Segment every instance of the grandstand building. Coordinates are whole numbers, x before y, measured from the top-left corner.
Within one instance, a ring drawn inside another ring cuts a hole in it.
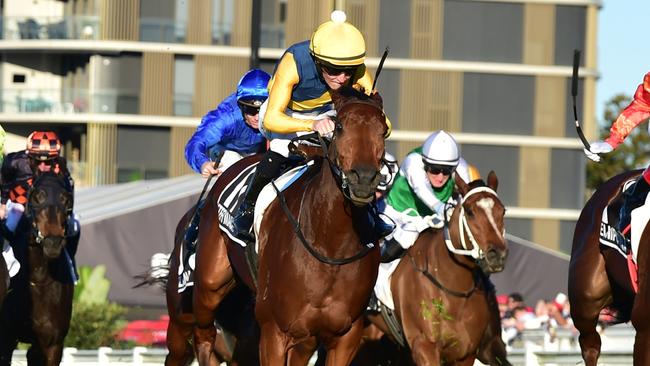
[[[464,157],[485,175],[492,169],[499,175],[499,194],[508,207],[506,228],[510,233],[560,251],[568,252],[574,224],[584,200],[585,162],[572,122],[570,86],[573,49],[582,49],[579,113],[588,136],[595,137],[596,30],[600,0],[261,0],[261,66],[269,71],[288,45],[308,38],[315,27],[327,19],[335,7],[346,10],[349,21],[361,29],[366,37],[371,73],[387,45],[391,50],[377,85],[395,129],[388,146],[400,159],[435,129],[452,131],[461,144]],[[183,147],[202,116],[233,91],[238,78],[249,68],[252,0],[2,0],[0,122],[7,131],[24,136],[31,130],[46,126],[59,132],[79,186],[92,186],[141,179],[176,177],[190,172],[183,159]]]

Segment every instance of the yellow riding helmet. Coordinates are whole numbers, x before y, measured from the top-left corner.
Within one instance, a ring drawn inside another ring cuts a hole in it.
[[[343,67],[350,66],[358,66],[364,63],[366,51],[364,38],[360,31],[351,24],[346,22],[346,16],[344,12],[339,10],[334,10],[331,15],[331,20],[322,24],[316,29],[311,38],[310,45],[310,51],[314,57],[330,64]]]

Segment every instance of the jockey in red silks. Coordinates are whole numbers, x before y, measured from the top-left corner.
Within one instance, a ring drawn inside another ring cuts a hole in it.
[[[603,141],[599,141],[592,143],[589,150],[585,149],[586,156],[597,163],[601,160],[598,154],[611,152],[619,145],[620,145],[636,126],[650,118],[650,71],[645,75],[643,83],[639,85],[635,93],[633,101],[622,111],[610,129],[610,136]],[[644,203],[648,192],[650,191],[650,165],[645,170],[632,189],[629,189],[624,196],[624,203],[621,209],[618,229],[623,236],[622,240],[629,241],[626,237],[630,231],[631,211]]]

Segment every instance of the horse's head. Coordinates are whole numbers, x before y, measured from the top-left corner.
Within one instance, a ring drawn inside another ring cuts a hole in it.
[[[380,169],[385,147],[385,137],[387,130],[386,117],[384,113],[382,100],[378,93],[374,93],[369,96],[352,88],[344,87],[333,93],[332,97],[337,111],[336,126],[331,147],[330,159],[340,170],[343,189],[347,189],[352,203],[358,206],[362,206],[372,201],[381,178]]]
[[[33,185],[28,196],[26,213],[31,225],[31,237],[30,244],[41,247],[46,258],[53,259],[59,256],[66,242],[66,224],[68,216],[71,213],[73,205],[73,197],[66,187],[63,175],[49,172],[38,175],[35,179]]]
[[[488,181],[487,186],[481,179],[467,184],[460,177],[456,176],[456,184],[462,197],[462,204],[457,208],[452,216],[452,223],[457,223],[457,228],[452,227],[467,254],[473,257],[483,271],[488,274],[503,271],[508,251],[505,237],[504,220],[505,208],[499,199],[496,192],[498,181],[496,174],[492,171],[488,174]]]

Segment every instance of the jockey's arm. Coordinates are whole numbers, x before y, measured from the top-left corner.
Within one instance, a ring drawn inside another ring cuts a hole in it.
[[[195,172],[203,174],[207,163],[211,163],[210,159],[207,154],[210,147],[220,142],[223,136],[223,126],[226,121],[220,121],[220,115],[215,111],[211,111],[203,117],[201,122],[197,129],[187,143],[185,149],[185,156],[186,160],[190,166]]]
[[[276,133],[286,134],[298,132],[311,132],[314,121],[310,120],[304,120],[291,117],[285,113],[287,107],[291,99],[293,88],[299,81],[299,77],[293,57],[292,53],[285,53],[280,62],[274,75],[269,84],[269,95],[266,113],[262,122],[265,130]]]
[[[435,195],[424,170],[424,166],[420,153],[410,153],[405,159],[400,168],[400,169],[407,180],[409,185],[418,198],[433,211],[439,214],[443,212],[445,203],[440,201]]]
[[[644,76],[644,82],[638,86],[632,102],[622,111],[613,124],[610,130],[610,135],[605,141],[615,148],[624,141],[624,140],[636,126],[650,118],[650,71]]]

